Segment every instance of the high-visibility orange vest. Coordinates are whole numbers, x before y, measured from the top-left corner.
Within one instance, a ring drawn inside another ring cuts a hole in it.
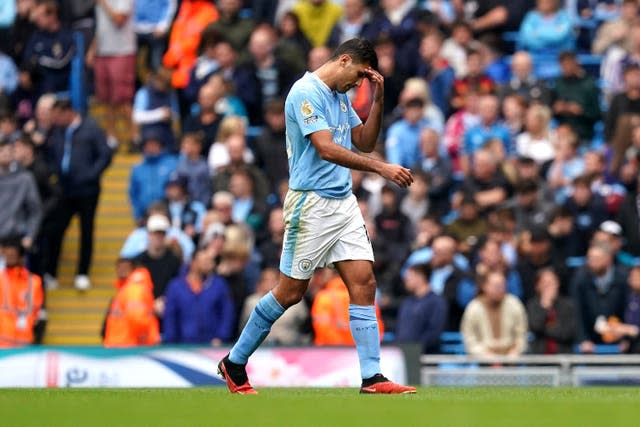
[[[215,22],[218,18],[218,12],[213,3],[207,0],[188,0],[182,2],[177,16],[173,24],[169,39],[168,49],[163,57],[163,65],[173,70],[172,85],[176,88],[185,88],[189,82],[191,70],[197,58],[199,45],[201,40],[201,34],[208,24]]]
[[[41,278],[31,273],[25,267],[19,266],[4,269],[0,271],[0,348],[6,348],[22,346],[32,344],[34,339],[33,328],[38,319],[39,313],[43,303],[43,292]]]
[[[132,346],[155,345],[160,342],[159,324],[154,312],[153,282],[147,268],[140,267],[133,271],[113,299],[107,317],[104,342],[104,347],[127,347]]]
[[[341,278],[338,276],[330,280],[321,291],[318,292],[313,302],[311,310],[312,324],[314,331],[314,345],[340,345],[351,346],[356,345],[351,334],[349,322],[349,296],[347,288]],[[379,309],[376,305],[376,314],[378,321],[379,332],[381,338],[384,332],[384,328]]]

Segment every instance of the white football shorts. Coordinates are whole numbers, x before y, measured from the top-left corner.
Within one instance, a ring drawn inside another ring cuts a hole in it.
[[[279,270],[286,276],[301,280],[310,279],[315,269],[327,266],[339,261],[350,260],[363,260],[374,261],[373,250],[365,227],[365,223],[354,195],[341,199],[335,199],[322,197],[312,191],[303,191],[289,190],[285,198],[284,206],[285,234]]]

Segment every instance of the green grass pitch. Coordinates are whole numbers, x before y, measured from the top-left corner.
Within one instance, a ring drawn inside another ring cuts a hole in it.
[[[184,389],[0,389],[0,422],[2,426],[155,426],[244,426],[251,427],[274,426],[403,426],[554,426],[607,427],[640,425],[640,388],[420,388],[417,395],[391,396],[359,395],[355,389],[260,389],[260,396],[245,396],[229,395],[225,389],[219,387]]]

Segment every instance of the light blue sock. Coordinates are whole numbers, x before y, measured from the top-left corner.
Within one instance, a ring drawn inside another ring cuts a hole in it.
[[[371,378],[376,374],[381,372],[380,367],[380,346],[378,325],[374,306],[362,306],[350,304],[349,309],[350,329],[356,345],[360,364],[361,374],[363,379]]]
[[[268,335],[274,322],[285,312],[285,309],[280,305],[271,292],[263,296],[254,309],[238,340],[231,350],[229,357],[232,363],[241,364],[246,364],[250,356],[258,347]]]

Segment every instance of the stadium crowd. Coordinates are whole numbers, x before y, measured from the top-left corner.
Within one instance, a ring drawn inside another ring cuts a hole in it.
[[[143,157],[131,172],[129,196],[137,227],[129,233],[116,265],[117,292],[108,309],[103,332],[105,346],[232,342],[260,297],[276,285],[284,230],[282,203],[288,179],[284,100],[294,80],[328,60],[335,46],[356,35],[373,41],[385,81],[385,123],[374,155],[412,169],[416,181],[405,191],[372,174],[352,171],[353,184],[374,250],[379,321],[385,342],[419,342],[424,353],[440,353],[442,332],[460,332],[467,354],[503,355],[597,352],[600,344],[614,344],[618,352],[640,352],[640,3],[636,0],[486,0],[260,0],[6,0],[0,6],[0,228],[4,265],[0,278],[0,347],[41,341],[43,289],[55,289],[62,237],[74,214],[81,216],[81,250],[74,287],[89,290],[94,217],[100,193],[100,178],[116,152],[139,151]],[[348,293],[337,273],[326,267],[315,272],[304,301],[291,309],[276,323],[267,341],[274,345],[352,345],[348,322]],[[372,95],[367,79],[350,93],[354,110],[365,121]],[[89,105],[102,105],[106,114],[101,127],[87,113]]]

